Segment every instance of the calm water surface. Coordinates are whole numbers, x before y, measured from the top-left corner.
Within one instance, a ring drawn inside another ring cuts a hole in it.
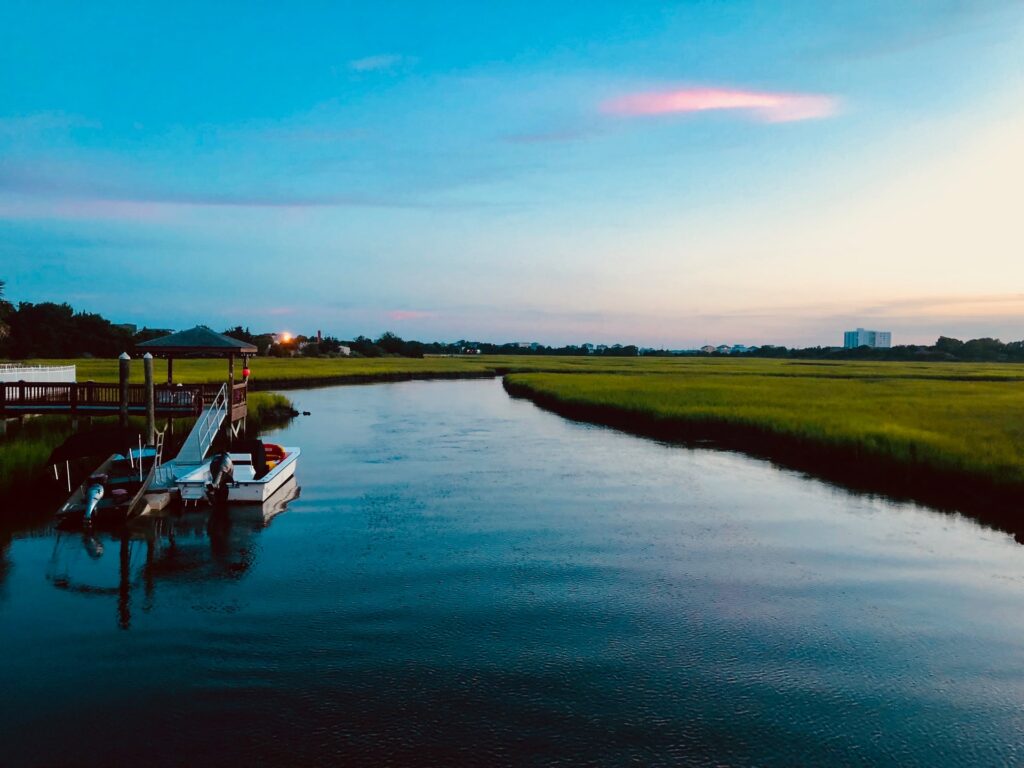
[[[1024,761],[1024,550],[1007,536],[958,517],[858,496],[736,454],[672,447],[564,420],[507,397],[496,381],[410,383],[299,391],[291,397],[314,415],[297,420],[274,440],[303,446],[298,497],[264,528],[262,514],[193,515],[119,539],[91,541],[45,529],[0,538],[0,765],[551,764],[579,765],[1012,764]]]

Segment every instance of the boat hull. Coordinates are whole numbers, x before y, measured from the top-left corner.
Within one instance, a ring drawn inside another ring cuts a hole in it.
[[[268,500],[294,476],[300,451],[297,447],[287,448],[285,458],[266,475],[258,479],[237,479],[227,484],[226,502],[230,504],[262,504]],[[211,480],[209,461],[201,467],[178,479],[177,484],[183,503],[207,503],[207,487]],[[246,466],[247,455],[243,454],[229,454],[237,469]]]

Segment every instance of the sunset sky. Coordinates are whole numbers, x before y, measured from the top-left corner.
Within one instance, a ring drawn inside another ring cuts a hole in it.
[[[7,0],[0,7],[0,273],[11,301],[64,301],[122,322],[177,328],[199,323],[351,336],[390,330],[410,338],[624,343],[681,348],[710,343],[842,344],[842,330],[860,326],[893,331],[893,343],[931,343],[939,334],[1024,339],[1024,8],[1021,2],[741,2],[289,3],[58,4]]]

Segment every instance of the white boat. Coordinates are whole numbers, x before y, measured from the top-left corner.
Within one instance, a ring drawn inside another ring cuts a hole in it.
[[[195,469],[177,478],[176,483],[183,502],[253,503],[261,504],[267,501],[293,477],[301,450],[297,447],[284,447],[257,442],[249,452],[231,452],[218,454]]]

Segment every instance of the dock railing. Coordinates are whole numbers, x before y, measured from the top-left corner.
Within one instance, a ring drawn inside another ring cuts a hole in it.
[[[14,382],[0,382],[0,415],[14,416],[25,414],[84,415],[117,415],[120,405],[120,385],[115,383],[47,383],[18,381]],[[162,384],[154,387],[155,410],[160,414],[168,416],[196,416],[202,411],[204,392],[202,385],[184,386]],[[146,393],[144,384],[128,384],[128,407],[131,414],[145,413]]]

